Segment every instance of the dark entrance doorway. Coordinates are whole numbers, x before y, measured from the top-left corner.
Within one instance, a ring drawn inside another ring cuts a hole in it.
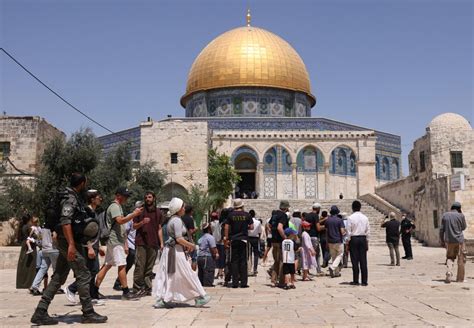
[[[256,188],[255,177],[255,172],[238,172],[241,178],[241,180],[237,185],[236,193],[236,197],[245,198],[250,198],[252,197],[252,193],[255,192]],[[245,194],[246,196],[243,195]]]
[[[239,153],[234,159],[234,166],[237,172],[241,176],[241,181],[236,185],[235,192],[235,197],[242,198],[250,198],[255,197],[257,191],[256,188],[256,179],[257,159],[253,151],[242,148]]]

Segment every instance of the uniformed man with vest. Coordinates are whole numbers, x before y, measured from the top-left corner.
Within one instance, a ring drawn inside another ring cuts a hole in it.
[[[70,187],[67,188],[65,195],[60,204],[60,212],[58,232],[58,248],[60,253],[57,262],[55,271],[50,282],[45,290],[41,299],[31,319],[32,323],[40,325],[53,325],[58,323],[57,319],[50,317],[47,311],[49,306],[60,286],[64,284],[71,268],[75,276],[83,314],[81,318],[81,323],[106,323],[107,317],[96,313],[92,305],[89,288],[90,280],[90,273],[86,265],[86,255],[80,241],[84,236],[84,234],[94,234],[93,230],[97,236],[98,230],[98,224],[94,221],[86,228],[87,215],[84,203],[79,195],[86,187],[87,179],[83,174],[77,173],[72,173],[70,180]],[[95,223],[97,225],[96,230],[92,227]]]

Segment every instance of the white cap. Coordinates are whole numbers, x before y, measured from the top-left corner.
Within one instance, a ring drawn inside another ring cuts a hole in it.
[[[321,208],[321,204],[319,203],[314,203],[312,206],[313,209],[319,208],[320,209]]]

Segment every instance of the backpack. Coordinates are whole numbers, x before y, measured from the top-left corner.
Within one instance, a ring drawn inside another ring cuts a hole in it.
[[[45,228],[60,234],[61,229],[60,224],[61,213],[62,207],[62,202],[69,196],[69,192],[65,189],[64,191],[56,192],[52,195],[48,201],[46,206],[44,215],[45,219]]]
[[[110,227],[108,225],[106,215],[108,209],[109,209],[110,205],[106,208],[107,209],[99,214],[98,214],[96,218],[99,224],[99,240],[102,245],[105,245],[108,241],[109,240],[111,231],[116,221],[114,221]]]

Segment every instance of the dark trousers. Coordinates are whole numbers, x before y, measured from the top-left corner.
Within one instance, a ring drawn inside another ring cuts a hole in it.
[[[405,257],[413,257],[411,243],[411,234],[402,234],[402,238],[403,248],[404,246]]]
[[[246,286],[248,282],[247,261],[247,245],[244,241],[238,240],[234,240],[231,244],[231,256],[232,278],[232,283],[233,287],[238,287],[240,281],[240,286]]]
[[[327,266],[329,261],[331,257],[329,251],[328,244],[326,240],[326,238],[321,237],[320,240],[320,244],[323,256],[323,265],[326,266]]]
[[[151,291],[152,287],[153,269],[157,255],[157,248],[148,246],[136,246],[135,261],[134,279],[133,288],[136,290],[146,289]]]
[[[126,260],[126,273],[130,272],[129,271],[135,263],[136,251],[135,249],[130,249],[129,247],[129,251]],[[118,276],[114,284],[114,287],[120,288],[121,287],[120,282]]]
[[[198,272],[198,276],[202,286],[207,287],[212,287],[214,282],[214,276],[216,265],[215,261],[212,256],[198,256],[197,258]]]
[[[258,260],[260,256],[260,245],[259,238],[257,237],[249,237],[249,242],[251,246],[252,252],[254,256],[253,261],[253,272],[257,272],[258,264]]]
[[[352,264],[353,278],[353,282],[359,283],[359,268],[362,275],[362,283],[366,285],[368,280],[367,257],[367,240],[365,236],[352,236],[349,244],[350,256]]]
[[[47,311],[50,304],[60,287],[65,283],[70,270],[73,270],[77,285],[77,289],[82,307],[82,312],[88,314],[94,311],[91,301],[90,292],[90,284],[91,276],[86,263],[86,254],[84,254],[82,246],[76,243],[76,257],[75,261],[69,262],[67,259],[67,254],[68,246],[67,241],[63,238],[58,238],[58,244],[59,254],[55,270],[51,280],[43,294],[37,308]]]
[[[94,259],[90,259],[86,254],[86,265],[89,271],[91,276],[90,283],[90,295],[92,299],[98,299],[98,291],[96,287],[95,286],[95,280],[96,276],[99,271],[99,266],[98,249],[94,249],[95,255],[96,255]],[[77,280],[76,280],[68,286],[68,288],[71,292],[75,294],[78,291]],[[84,251],[87,255],[87,248],[85,248]]]

